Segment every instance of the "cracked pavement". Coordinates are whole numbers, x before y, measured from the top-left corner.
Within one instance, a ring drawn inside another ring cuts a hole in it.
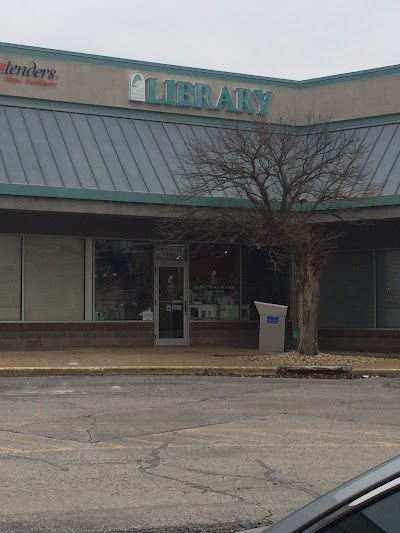
[[[232,531],[275,520],[362,471],[400,453],[400,380],[315,381],[301,380],[201,377],[107,377],[44,378],[13,378],[0,380],[0,502],[0,529],[3,533],[56,531],[62,533],[84,532],[151,531]]]

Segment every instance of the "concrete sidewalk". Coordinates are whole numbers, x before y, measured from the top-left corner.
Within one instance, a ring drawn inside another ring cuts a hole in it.
[[[150,348],[137,348],[77,349],[42,351],[14,351],[0,352],[0,377],[54,375],[102,375],[106,374],[123,375],[213,375],[259,376],[272,377],[276,376],[315,377],[350,377],[400,376],[400,358],[396,358],[396,354],[375,354],[367,355],[359,353],[324,353],[314,357],[301,356],[293,352],[280,354],[265,354],[249,349],[218,347],[200,347],[196,348],[182,347],[152,347]]]

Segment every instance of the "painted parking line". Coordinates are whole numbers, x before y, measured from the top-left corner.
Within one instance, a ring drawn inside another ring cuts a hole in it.
[[[269,440],[270,441],[259,441],[251,442],[251,446],[280,447],[311,447],[313,446],[320,447],[397,447],[400,449],[400,442],[376,441],[370,440],[360,443],[354,443],[326,441],[321,441],[301,442],[297,441],[292,443],[282,443]],[[185,438],[199,440],[203,440],[209,437],[225,439],[231,441],[235,441],[237,446],[244,444],[242,436],[231,435],[223,433],[209,432],[201,431],[201,434],[196,437],[192,437],[191,435],[185,435]],[[321,433],[314,432],[309,434],[311,435],[320,437]],[[191,429],[189,430],[181,430],[184,432],[194,431]],[[331,437],[334,435],[328,435]]]
[[[123,445],[108,443],[99,443],[100,446],[103,447],[111,449],[127,449],[130,447]]]
[[[292,428],[284,429],[279,433],[272,433],[268,430],[264,431],[260,431],[247,428],[242,428],[224,427],[223,429],[224,433],[220,433],[219,428],[207,427],[189,428],[178,430],[178,433],[194,433],[198,434],[198,439],[202,436],[213,436],[231,438],[241,437],[241,435],[257,435],[261,437],[272,437],[280,439],[287,437],[289,433],[293,433],[313,437],[325,437],[343,439],[341,435],[345,434],[347,438],[354,434],[358,435],[373,436],[381,437],[381,432],[366,431],[360,430],[341,429],[340,435],[337,435],[337,431],[321,431],[318,429],[313,430],[298,428]],[[370,440],[367,442],[382,442]]]
[[[101,449],[106,450],[111,452],[116,451],[134,449],[153,448],[158,442],[144,446],[138,440],[137,445],[128,446],[106,443],[96,443],[95,447],[90,443],[81,443],[84,444],[91,444],[90,448],[86,447],[76,448],[69,447],[26,449],[21,448],[0,446],[0,455],[4,455],[8,454],[12,455],[54,453],[79,452],[79,453],[97,451]],[[251,444],[252,448],[259,448],[263,449],[268,448],[321,448],[394,448],[400,450],[400,446],[398,442],[385,442],[344,443],[321,441],[320,442],[298,443],[256,442]],[[229,442],[219,442],[210,444],[210,442],[201,442],[181,444],[172,443],[167,447],[172,449],[204,447],[223,448],[241,448],[243,444],[231,441]]]
[[[245,445],[249,445],[254,448],[356,448],[360,447],[369,448],[396,448],[400,450],[400,443],[387,440],[366,439],[362,442],[347,442],[340,440],[334,433],[314,431],[307,429],[285,429],[280,434],[241,428],[226,427],[223,432],[216,432],[217,428],[207,427],[200,428],[189,428],[171,432],[171,436],[179,437],[181,442],[170,441],[169,448],[200,448],[204,447],[225,448],[239,448]],[[77,441],[75,446],[41,447],[46,441],[46,437],[38,436],[36,440],[25,439],[23,435],[0,433],[0,454],[33,454],[98,451],[102,450],[111,452],[122,450],[152,448],[163,443],[158,434],[140,437],[124,437],[113,442],[102,442],[92,443]],[[306,439],[302,442],[296,438],[296,442],[282,442],[283,438],[287,437],[291,434],[303,435]],[[379,435],[374,432],[348,430],[346,437],[355,433],[371,436]],[[257,439],[249,443],[248,434],[261,437],[274,437],[271,439]],[[321,437],[329,437],[322,441]]]
[[[53,448],[33,449],[29,449],[13,448],[0,446],[0,454],[4,453],[21,454],[41,453],[54,452],[59,452],[72,451],[75,449],[73,448]]]
[[[290,428],[285,431],[292,433],[309,434],[311,435],[315,434],[333,436],[337,434],[337,431],[327,431],[311,430],[294,428]],[[361,430],[357,430],[343,429],[341,427],[340,432],[342,433],[366,435],[374,435],[379,436],[382,434],[379,432],[374,432]]]

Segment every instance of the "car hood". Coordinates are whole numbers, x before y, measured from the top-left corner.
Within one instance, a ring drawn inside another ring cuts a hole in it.
[[[254,529],[241,532],[242,533],[301,533],[305,528],[310,526],[345,505],[360,497],[374,489],[400,476],[400,456],[397,456],[349,481],[296,511],[277,523],[267,527]]]

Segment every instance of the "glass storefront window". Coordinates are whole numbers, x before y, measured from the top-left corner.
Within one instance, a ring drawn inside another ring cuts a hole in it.
[[[81,238],[14,236],[0,235],[0,321],[80,321],[85,319],[85,240]],[[191,247],[189,267],[189,319],[194,320],[259,320],[253,301],[258,300],[287,305],[289,298],[289,277],[287,271],[275,273],[265,251],[232,245],[206,245]],[[321,278],[321,296],[319,312],[319,326],[323,328],[400,328],[400,249],[370,251],[340,251],[333,255]],[[94,276],[95,320],[154,320],[153,298],[154,284],[154,245],[125,240],[95,240]],[[186,249],[183,245],[169,245],[158,249],[158,256],[184,261]],[[91,266],[87,257],[87,302],[90,307],[91,291]],[[176,314],[183,310],[180,298],[166,303]],[[182,327],[174,323],[175,335],[181,336]]]
[[[190,260],[189,286],[190,290],[190,320],[238,320],[240,309],[240,246],[204,245],[191,249]]]
[[[84,319],[84,240],[75,238],[31,237],[26,237],[25,241],[24,296],[24,319],[30,321],[79,321]]]
[[[374,268],[372,251],[352,251],[350,252],[338,252],[332,256],[322,275],[320,289],[319,326],[323,328],[374,328]]]
[[[0,236],[0,320],[5,321],[16,321],[21,319],[21,237],[15,236]]]
[[[95,320],[153,320],[153,297],[154,267],[153,246],[146,244],[138,244],[131,241],[119,240],[95,240]]]
[[[377,310],[377,328],[400,328],[400,250],[384,250],[376,252],[376,286],[377,292],[376,296]]]
[[[289,271],[287,268],[276,271],[271,263],[266,250],[252,249],[242,246],[242,299],[241,316],[242,320],[259,320],[259,314],[254,304],[254,301],[259,301],[282,305],[289,305]]]

